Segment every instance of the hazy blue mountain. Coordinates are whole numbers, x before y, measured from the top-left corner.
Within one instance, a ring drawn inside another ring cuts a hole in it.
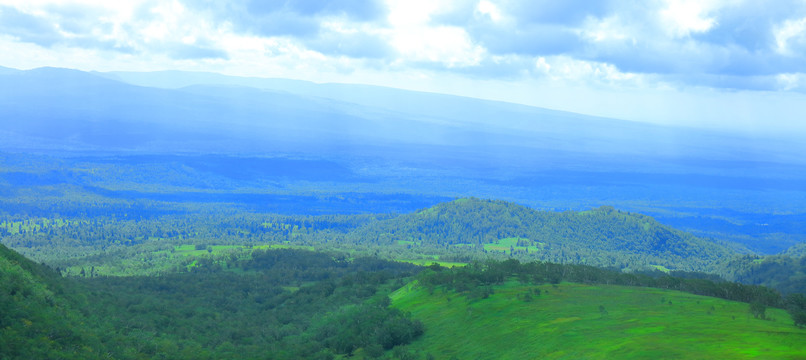
[[[658,220],[705,237],[736,241],[759,251],[778,252],[806,238],[806,229],[798,225],[806,214],[806,174],[803,170],[806,144],[785,139],[773,139],[690,128],[670,127],[583,115],[500,102],[363,85],[318,84],[295,80],[230,77],[216,74],[176,72],[134,73],[90,73],[65,69],[43,68],[26,71],[0,70],[0,150],[95,154],[179,154],[183,155],[214,154],[239,158],[238,163],[251,164],[251,158],[293,158],[334,162],[354,175],[350,181],[325,185],[321,182],[304,186],[346,193],[355,191],[392,192],[439,197],[475,196],[515,201],[543,209],[585,209],[605,204],[654,216]]]
[[[585,162],[585,171],[607,162],[597,170],[613,171],[618,164],[633,169],[637,166],[662,167],[671,172],[679,171],[681,161],[686,169],[695,166],[705,173],[714,172],[708,161],[773,162],[800,159],[792,149],[784,151],[781,143],[693,129],[665,127],[475,99],[359,85],[317,84],[291,80],[236,78],[213,74],[172,72],[134,74],[130,73],[91,74],[72,70],[47,68],[3,74],[1,89],[5,132],[27,138],[37,138],[69,148],[78,148],[158,152],[247,153],[283,152],[319,154],[323,151],[361,154],[389,152],[408,160],[427,161],[440,157],[447,160],[476,159],[475,163],[520,168],[579,168],[569,163]]]
[[[0,66],[0,74],[7,74],[14,73],[20,71],[20,70],[9,68],[4,67]]]
[[[773,139],[703,130],[658,126],[614,119],[610,119],[508,103],[491,101],[442,94],[418,92],[377,86],[344,84],[319,84],[297,80],[238,77],[196,72],[162,71],[145,73],[127,72],[102,73],[101,75],[137,85],[176,89],[194,85],[234,85],[337,100],[351,106],[360,105],[375,109],[382,109],[404,117],[465,127],[475,127],[486,132],[504,133],[510,136],[505,143],[511,145],[527,144],[533,147],[579,151],[605,151],[609,153],[660,155],[679,158],[689,156],[712,159],[765,160],[782,157],[789,161],[800,160],[796,149],[804,149],[803,145],[794,140]]]

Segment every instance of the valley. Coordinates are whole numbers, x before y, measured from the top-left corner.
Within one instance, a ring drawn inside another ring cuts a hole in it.
[[[710,130],[643,124],[499,102],[367,86],[230,77],[195,73],[99,73],[53,68],[0,72],[0,247],[1,358],[152,359],[313,359],[682,358],[803,358],[806,281],[806,185],[800,142]]]

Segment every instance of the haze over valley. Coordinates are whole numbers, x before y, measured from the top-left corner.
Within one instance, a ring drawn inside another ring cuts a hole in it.
[[[226,2],[190,1],[104,3],[0,0],[0,283],[0,359],[262,359],[801,358],[806,334],[806,130],[802,122],[806,74],[806,8],[796,1],[771,4],[663,1],[636,6],[629,2],[424,1]]]

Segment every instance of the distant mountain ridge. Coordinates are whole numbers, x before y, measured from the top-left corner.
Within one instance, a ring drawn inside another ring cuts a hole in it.
[[[38,132],[52,140],[78,140],[92,147],[111,150],[224,152],[300,151],[318,143],[393,146],[408,144],[462,147],[481,154],[491,152],[512,154],[526,149],[607,156],[628,155],[642,157],[698,157],[702,146],[707,147],[711,157],[718,159],[755,157],[755,147],[760,146],[768,152],[777,144],[700,130],[666,127],[613,119],[607,119],[507,103],[363,85],[319,84],[283,79],[240,78],[208,73],[163,72],[147,73],[88,73],[70,69],[41,68],[25,71],[0,72],[4,78],[0,88],[4,107],[0,113],[6,119],[26,120],[27,126],[10,128],[22,135],[36,136]],[[67,139],[60,139],[44,131],[55,125]],[[118,129],[118,135],[108,141],[102,137],[111,137],[110,128]],[[741,141],[742,147],[731,145]]]
[[[705,130],[662,126],[589,116],[500,102],[355,84],[320,84],[281,79],[239,78],[215,74],[175,72],[139,73],[91,73],[57,68],[0,71],[0,152],[39,152],[61,156],[88,155],[219,155],[247,159],[282,158],[332,161],[358,175],[339,188],[322,182],[301,184],[304,189],[348,193],[361,189],[450,198],[468,196],[510,200],[546,209],[584,209],[610,204],[626,210],[649,214],[663,222],[704,236],[739,242],[753,251],[773,254],[806,238],[803,227],[796,225],[806,211],[806,175],[803,171],[806,143]]]

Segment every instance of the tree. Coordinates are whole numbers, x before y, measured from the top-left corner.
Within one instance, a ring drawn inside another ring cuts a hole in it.
[[[753,302],[749,304],[749,311],[756,319],[761,318],[762,320],[766,319],[766,306],[760,302],[756,301]]]
[[[806,326],[806,297],[802,294],[790,294],[786,299],[787,309],[793,320],[795,326],[801,328]]]

